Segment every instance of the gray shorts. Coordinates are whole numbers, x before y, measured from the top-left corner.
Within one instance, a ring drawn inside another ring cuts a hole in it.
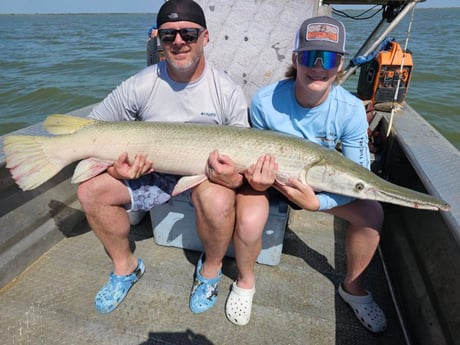
[[[129,211],[148,211],[154,207],[166,202],[171,198],[171,194],[178,180],[183,176],[167,174],[163,174],[154,172],[134,180],[126,180],[124,181],[128,188],[131,198],[131,203],[124,207]]]

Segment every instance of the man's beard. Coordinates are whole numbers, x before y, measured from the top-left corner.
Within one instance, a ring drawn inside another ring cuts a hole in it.
[[[179,64],[175,61],[172,59],[167,62],[177,71],[182,72],[190,72],[194,70],[198,64],[200,57],[198,57],[198,56],[194,58],[186,64]]]

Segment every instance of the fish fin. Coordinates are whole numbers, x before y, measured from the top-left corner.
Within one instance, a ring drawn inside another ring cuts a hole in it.
[[[45,153],[43,147],[51,138],[43,136],[8,136],[4,138],[3,149],[6,155],[6,167],[10,169],[11,175],[20,188],[25,191],[33,189],[39,186],[51,178],[64,168],[65,164],[56,160],[51,160]]]
[[[92,119],[61,114],[54,114],[47,117],[43,123],[43,127],[50,133],[55,135],[70,134],[74,133],[78,130],[88,125],[95,123],[97,121]]]
[[[73,174],[71,182],[75,184],[85,181],[107,170],[107,168],[113,165],[113,161],[103,160],[95,158],[89,158],[80,161],[76,167]]]
[[[180,178],[173,190],[172,195],[173,196],[175,196],[189,189],[198,185],[208,179],[207,178],[206,175],[196,175],[192,176],[187,176]]]

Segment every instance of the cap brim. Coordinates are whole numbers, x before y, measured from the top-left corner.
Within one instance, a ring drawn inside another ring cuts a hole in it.
[[[297,52],[310,51],[319,50],[335,52],[341,54],[348,55],[348,53],[347,52],[334,50],[329,49],[307,48],[297,48],[299,49],[294,49],[293,52]]]

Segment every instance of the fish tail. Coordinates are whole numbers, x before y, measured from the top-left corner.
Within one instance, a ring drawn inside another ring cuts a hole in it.
[[[24,191],[33,189],[41,185],[59,172],[65,165],[65,164],[49,158],[46,153],[44,146],[51,138],[40,136],[8,136],[4,138],[3,149],[6,155],[6,167],[10,169],[11,174],[18,185]]]
[[[92,124],[96,122],[96,120],[86,118],[67,115],[61,114],[54,114],[47,117],[43,123],[43,127],[50,133],[56,135],[71,134],[88,125]]]

